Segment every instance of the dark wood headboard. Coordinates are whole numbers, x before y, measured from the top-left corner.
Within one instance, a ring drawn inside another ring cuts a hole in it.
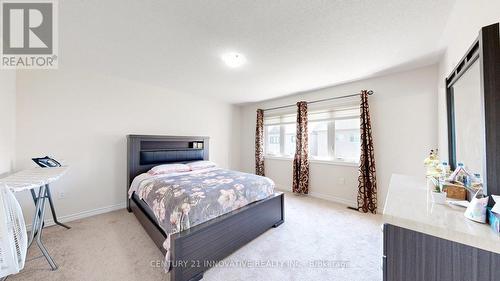
[[[146,135],[127,135],[127,192],[133,180],[136,176],[149,170],[153,167],[157,165],[172,163],[186,163],[194,161],[205,160],[209,160],[209,137],[197,136],[168,136]]]

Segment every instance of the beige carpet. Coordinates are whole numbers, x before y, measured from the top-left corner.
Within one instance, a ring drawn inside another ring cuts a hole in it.
[[[343,206],[317,199],[286,194],[285,223],[276,229],[271,229],[226,259],[218,266],[206,272],[203,280],[328,280],[351,281],[375,281],[382,280],[381,262],[382,248],[381,217],[377,215],[362,214],[347,209]],[[51,271],[44,258],[35,258],[41,255],[36,246],[31,247],[27,264],[22,272],[8,280],[123,280],[168,280],[168,274],[163,273],[162,269],[151,265],[162,260],[162,255],[147,235],[133,214],[121,210],[69,223],[73,227],[70,231],[59,227],[50,227],[44,230],[44,240],[46,245],[59,267],[58,271]]]

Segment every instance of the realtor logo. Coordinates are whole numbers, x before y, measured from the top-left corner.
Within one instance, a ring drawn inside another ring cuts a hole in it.
[[[57,12],[55,0],[36,1],[6,0],[1,0],[2,32],[1,67],[9,69],[44,69],[57,68]]]

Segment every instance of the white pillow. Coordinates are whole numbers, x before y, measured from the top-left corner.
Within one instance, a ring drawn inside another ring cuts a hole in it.
[[[190,168],[192,171],[204,169],[210,168],[217,167],[217,164],[211,161],[195,161],[197,162],[192,162],[187,164]]]
[[[191,170],[190,167],[184,164],[162,164],[164,165],[160,165],[156,166],[149,170],[148,174],[154,175],[165,174],[183,172],[187,172]]]

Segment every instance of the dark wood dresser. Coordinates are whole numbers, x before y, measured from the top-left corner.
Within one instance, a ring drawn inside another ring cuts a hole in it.
[[[471,221],[463,216],[465,209],[458,207],[433,203],[424,180],[398,175],[393,175],[384,208],[383,245],[383,281],[500,281],[500,235],[491,230],[488,225]]]

